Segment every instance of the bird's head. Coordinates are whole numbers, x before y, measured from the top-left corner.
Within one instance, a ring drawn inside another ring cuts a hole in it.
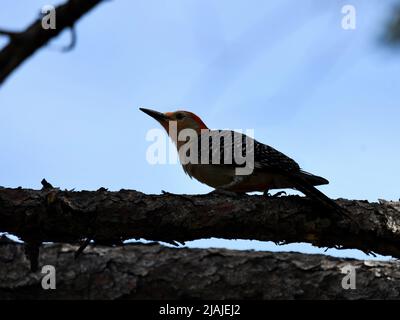
[[[162,113],[157,111],[152,110],[143,108],[139,108],[139,109],[153,118],[159,122],[165,129],[169,134],[170,122],[173,121],[176,123],[177,133],[184,129],[192,129],[199,133],[200,133],[202,129],[207,129],[207,127],[204,123],[198,116],[191,112],[187,111],[179,110],[180,111]]]

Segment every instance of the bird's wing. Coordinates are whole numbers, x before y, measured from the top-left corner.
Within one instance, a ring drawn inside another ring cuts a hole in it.
[[[300,167],[297,162],[292,159],[281,152],[267,145],[261,143],[257,141],[254,141],[254,150],[255,168],[262,169],[271,169],[278,170],[282,172],[292,173],[293,172],[300,172]]]
[[[202,155],[208,154],[208,159],[209,163],[239,166],[243,166],[244,164],[240,162],[235,153],[239,153],[243,157],[249,156],[249,158],[254,160],[254,168],[266,170],[278,170],[281,172],[299,172],[301,167],[292,159],[275,149],[267,145],[261,143],[244,134],[229,130],[212,130],[208,133],[212,135],[207,136],[206,133],[199,135],[198,143],[199,149],[199,163]],[[254,154],[254,158],[251,154],[252,152]],[[207,158],[207,155],[206,155],[203,160]],[[230,148],[225,146],[225,145],[230,146]]]

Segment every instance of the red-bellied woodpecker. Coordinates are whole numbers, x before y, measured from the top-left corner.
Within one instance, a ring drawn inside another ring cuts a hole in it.
[[[298,190],[310,197],[315,199],[337,211],[343,211],[336,203],[313,186],[330,183],[326,179],[301,170],[299,165],[294,160],[273,148],[257,141],[244,134],[232,131],[222,130],[209,130],[202,120],[192,112],[184,111],[161,113],[150,109],[140,108],[140,110],[157,120],[165,129],[177,147],[183,169],[191,177],[218,190],[222,190],[240,193],[259,191],[266,193],[271,189],[277,189],[290,188]]]

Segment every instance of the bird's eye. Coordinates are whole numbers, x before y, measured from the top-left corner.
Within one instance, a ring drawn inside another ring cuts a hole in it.
[[[177,113],[176,115],[176,119],[179,120],[183,119],[184,118],[184,114],[182,113]]]

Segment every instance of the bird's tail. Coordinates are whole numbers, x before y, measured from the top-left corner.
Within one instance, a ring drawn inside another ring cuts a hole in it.
[[[308,181],[302,177],[298,175],[293,182],[296,188],[296,189],[300,191],[310,198],[314,199],[324,206],[335,212],[348,218],[353,219],[349,215],[348,211],[340,206],[338,204],[316,188]]]

